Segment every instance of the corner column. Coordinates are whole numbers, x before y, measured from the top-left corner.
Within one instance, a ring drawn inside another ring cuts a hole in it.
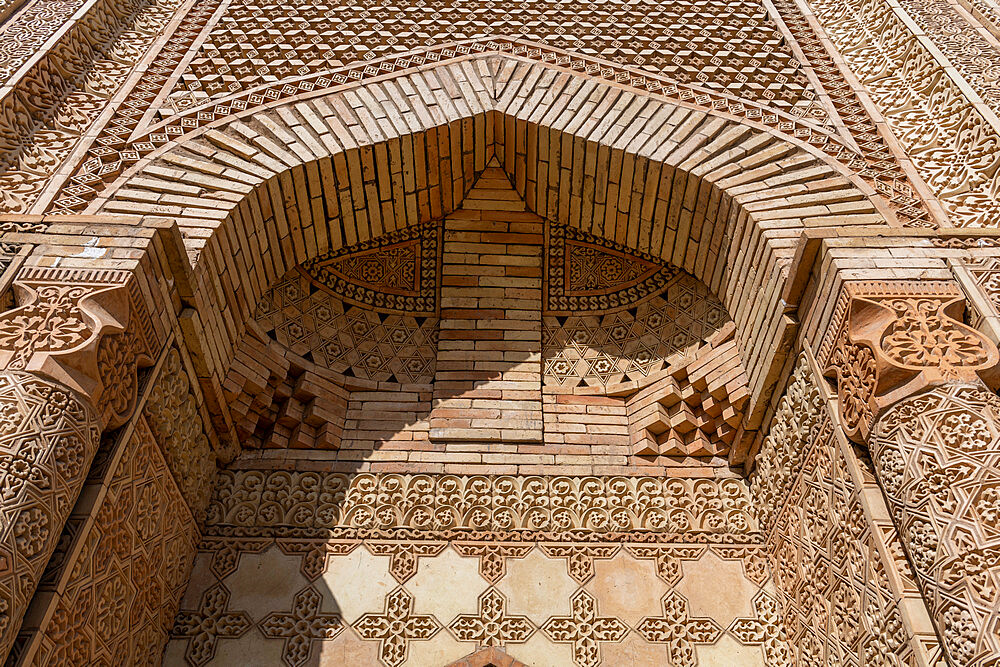
[[[850,438],[869,447],[877,476],[931,616],[952,665],[994,665],[1000,658],[1000,399],[982,380],[991,380],[1000,357],[994,343],[960,321],[966,302],[956,284],[943,281],[847,283],[839,299],[833,325],[819,352],[829,375],[836,379],[842,423]]]
[[[150,364],[157,336],[134,281],[129,272],[68,270],[31,267],[20,271],[14,285],[20,306],[0,314],[0,657],[6,657],[11,651],[26,610],[82,488],[99,444],[102,431],[124,425],[136,407],[139,368]]]

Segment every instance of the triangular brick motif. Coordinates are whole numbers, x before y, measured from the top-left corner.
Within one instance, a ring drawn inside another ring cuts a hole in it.
[[[651,256],[569,226],[549,222],[547,238],[547,309],[549,314],[577,313],[581,311],[608,310],[634,304],[646,298],[660,293],[670,284],[682,275],[682,271]]]
[[[494,155],[489,161],[468,192],[459,208],[477,210],[483,208],[483,202],[489,202],[489,209],[522,212],[526,211],[527,207],[522,197],[514,188],[507,173]]]
[[[483,648],[455,662],[449,664],[447,667],[528,667],[524,664],[497,647],[490,647],[488,648]]]

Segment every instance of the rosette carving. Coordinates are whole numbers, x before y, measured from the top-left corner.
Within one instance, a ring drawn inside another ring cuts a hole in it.
[[[987,338],[961,321],[965,306],[965,299],[956,285],[944,281],[848,283],[843,290],[835,312],[834,323],[820,351],[820,358],[828,376],[836,379],[841,414],[848,436],[866,443],[877,416],[892,404],[928,387],[955,381],[978,382],[978,376],[993,370],[1000,358],[996,346]]]

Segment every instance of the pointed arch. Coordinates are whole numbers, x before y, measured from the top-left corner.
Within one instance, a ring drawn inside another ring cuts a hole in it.
[[[237,341],[263,292],[290,269],[325,253],[444,217],[459,206],[478,174],[495,157],[527,205],[535,214],[642,252],[688,271],[717,294],[735,320],[740,354],[750,373],[751,396],[760,397],[770,381],[771,361],[791,325],[781,294],[797,240],[805,229],[897,224],[886,202],[845,165],[779,132],[693,105],[671,102],[556,67],[507,56],[489,55],[449,62],[330,91],[320,91],[211,125],[132,167],[92,205],[90,212],[139,214],[151,222],[172,219],[180,226],[193,267],[197,307],[211,345],[209,365],[218,378],[228,367]]]

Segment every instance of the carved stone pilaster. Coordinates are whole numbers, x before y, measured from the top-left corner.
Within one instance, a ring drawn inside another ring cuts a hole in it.
[[[21,271],[14,284],[20,306],[0,314],[0,657],[8,655],[25,611],[83,485],[97,448],[102,428],[111,429],[124,424],[135,410],[138,394],[138,369],[150,364],[159,342],[134,279],[128,272],[28,268]]]
[[[889,406],[928,387],[948,382],[979,382],[979,374],[992,370],[1000,360],[996,346],[979,332],[961,322],[966,300],[956,284],[945,281],[846,283],[837,304],[832,325],[820,349],[819,360],[827,375],[836,380],[842,421],[849,436],[860,444],[868,441],[875,419]]]
[[[877,473],[902,542],[914,570],[927,605],[952,664],[966,666],[995,665],[1000,659],[1000,397],[980,384],[949,384],[938,386],[894,404],[877,420],[871,440],[871,450]]]
[[[940,281],[891,283],[847,283],[838,303],[833,327],[819,352],[829,375],[836,378],[842,422],[850,438],[869,445],[876,470],[904,548],[910,560],[926,604],[952,665],[995,665],[1000,663],[1000,440],[1000,399],[983,384],[979,374],[991,374],[1000,358],[993,342],[960,321],[966,303],[956,284]]]
[[[96,412],[73,390],[30,373],[19,371],[0,371],[0,656],[7,656],[17,633],[24,613],[80,491],[99,442],[100,426]]]

